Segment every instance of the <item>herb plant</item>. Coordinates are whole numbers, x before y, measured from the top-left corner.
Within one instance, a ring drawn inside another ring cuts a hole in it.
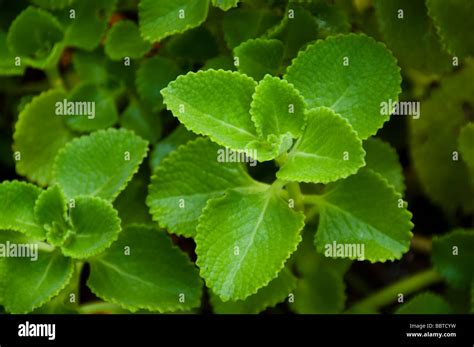
[[[296,312],[301,313],[453,313],[474,310],[474,233],[472,227],[474,207],[474,136],[473,113],[474,42],[472,38],[474,6],[471,1],[413,0],[296,1],[250,0],[24,0],[8,3],[0,1],[0,114],[0,310],[8,313],[201,312],[209,308],[216,313]],[[404,106],[422,102],[419,113],[405,114],[388,105]],[[443,285],[430,292],[429,287],[439,282]]]

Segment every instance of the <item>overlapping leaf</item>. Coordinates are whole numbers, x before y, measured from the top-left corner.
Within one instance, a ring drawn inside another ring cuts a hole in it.
[[[257,80],[261,80],[265,74],[276,75],[280,67],[283,58],[284,46],[279,40],[273,39],[250,39],[237,46],[234,50],[234,54],[235,58],[238,58],[238,70],[243,73]]]
[[[134,58],[140,58],[151,48],[151,44],[142,39],[137,25],[133,22],[129,20],[124,20],[115,24],[108,33],[105,45],[105,53],[113,60],[119,60],[125,57]]]

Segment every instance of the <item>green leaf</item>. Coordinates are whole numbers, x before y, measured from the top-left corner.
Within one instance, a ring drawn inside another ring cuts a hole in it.
[[[175,150],[181,145],[187,143],[187,142],[196,138],[195,134],[187,130],[183,125],[179,125],[174,131],[163,140],[158,143],[153,150],[150,156],[150,165],[153,173],[159,165],[166,156]]]
[[[440,296],[436,294],[430,292],[426,292],[418,295],[414,297],[397,309],[395,313],[400,314],[451,314],[453,313],[452,309],[446,301]]]
[[[215,56],[219,53],[219,48],[218,43],[212,33],[206,28],[202,26],[187,31],[183,33],[172,36],[165,44],[161,52],[171,58],[181,66],[191,66],[194,64],[201,62],[205,62],[206,60]]]
[[[9,49],[7,45],[7,34],[0,30],[0,75],[5,76],[22,75],[26,67],[24,64],[17,66],[15,63],[15,56]]]
[[[105,131],[98,131],[74,140],[63,148],[55,159],[54,170],[54,180],[63,190],[67,198],[73,198],[80,195],[93,195],[108,200],[113,201],[124,188],[137,171],[147,152],[147,142],[128,130],[109,129]]]
[[[362,143],[347,121],[327,108],[313,109],[307,112],[307,124],[303,134],[290,152],[286,161],[277,173],[278,178],[286,180],[303,182],[326,183],[350,176],[355,173],[365,164],[364,159],[365,152],[362,147]]]
[[[51,182],[52,178],[52,167],[54,159],[59,150],[73,138],[73,134],[66,126],[61,116],[55,114],[56,102],[62,102],[66,95],[63,91],[51,89],[35,97],[20,113],[15,128],[13,148],[16,153],[20,155],[19,160],[16,161],[16,169],[19,174],[27,177],[28,179],[41,185],[45,185]],[[48,133],[48,137],[43,135]]]
[[[298,244],[301,240],[300,232],[304,224],[304,218],[302,213],[291,210],[286,203],[271,188],[266,191],[228,191],[224,196],[209,200],[199,220],[196,241],[197,264],[200,268],[201,277],[205,279],[207,286],[224,301],[233,300],[242,300],[255,293],[276,277],[289,257],[296,249]]]
[[[68,27],[65,34],[65,41],[68,45],[79,48],[91,51],[97,47],[107,26],[107,22],[115,7],[117,0],[80,0],[75,7],[75,18],[68,18],[71,24]]]
[[[138,135],[151,143],[156,143],[161,135],[162,129],[161,118],[157,114],[153,114],[147,107],[138,102],[138,100],[132,99],[123,113],[120,122],[121,127],[132,130]]]
[[[167,108],[185,125],[187,129],[199,134],[206,135],[220,145],[227,146],[233,150],[244,149],[252,142],[257,140],[255,127],[251,120],[249,113],[252,97],[256,84],[254,80],[240,73],[220,70],[207,70],[205,71],[191,72],[178,78],[161,91]],[[209,95],[214,96],[209,99]]]
[[[163,98],[160,93],[160,90],[167,86],[169,82],[175,79],[180,74],[180,70],[174,61],[158,56],[146,60],[142,63],[137,71],[136,80],[136,87],[139,95],[146,105],[157,111],[161,110],[164,107],[163,102]]]
[[[74,269],[72,261],[68,258],[63,257],[60,252],[56,251],[48,245],[41,243],[37,243],[15,232],[3,231],[0,234],[0,243],[5,244],[8,242],[17,246],[28,246],[30,257],[12,257],[0,258],[0,267],[3,273],[0,279],[0,288],[2,288],[0,299],[6,311],[13,313],[27,313],[42,305],[58,294],[69,282],[72,276]],[[37,253],[35,258],[35,248]]]
[[[432,261],[439,273],[452,285],[457,288],[469,287],[474,279],[474,273],[472,267],[474,263],[474,255],[472,251],[474,248],[474,230],[470,229],[456,229],[445,235],[433,238]]]
[[[375,41],[370,37],[360,34],[349,34],[329,37],[325,40],[320,40],[309,46],[299,54],[287,71],[285,78],[297,88],[304,98],[309,108],[324,106],[329,107],[348,120],[361,139],[365,139],[374,134],[389,119],[389,115],[381,115],[381,103],[390,101],[397,102],[400,91],[401,76],[396,61],[384,45]]]
[[[237,7],[238,4],[240,0],[212,0],[212,5],[218,7],[224,11],[227,11],[233,7]]]
[[[238,46],[239,44],[252,38],[256,38],[262,36],[267,30],[278,22],[278,17],[268,9],[261,9],[257,10],[247,9],[237,9],[227,13],[224,17],[223,24],[224,37],[227,44],[231,49]]]
[[[432,201],[443,207],[446,212],[453,214],[461,208],[467,211],[474,211],[474,188],[469,185],[469,169],[463,160],[455,160],[458,150],[458,136],[461,129],[467,122],[470,108],[474,105],[474,86],[471,82],[474,78],[474,64],[466,63],[463,69],[440,80],[440,87],[432,91],[430,97],[421,103],[419,119],[409,119],[409,137],[410,143],[409,147],[413,165],[423,190]]]
[[[133,59],[140,58],[150,50],[151,44],[142,39],[137,25],[132,20],[122,20],[117,23],[109,30],[105,44],[105,52],[111,60],[122,60],[125,56]]]
[[[424,1],[402,0],[376,0],[375,5],[380,29],[387,43],[399,60],[402,65],[407,67],[411,67],[426,73],[440,73],[450,68],[451,59],[448,54],[444,52],[433,24],[427,13],[427,9]]]
[[[459,150],[460,150],[462,158],[466,164],[469,169],[472,186],[474,187],[474,123],[470,122],[461,129],[458,141]]]
[[[470,1],[457,0],[448,2],[437,0],[427,0],[426,4],[428,8],[428,13],[432,18],[437,28],[443,43],[448,49],[452,53],[456,55],[463,56],[474,55],[474,38],[470,35],[465,35],[474,31],[474,24],[472,20],[472,15],[474,12],[474,3]]]
[[[347,33],[351,31],[352,25],[349,16],[350,9],[348,12],[345,8],[346,1],[343,6],[342,2],[336,2],[316,1],[314,4],[310,5],[311,10],[314,15],[320,37],[325,37],[341,33]]]
[[[209,0],[163,0],[159,1],[151,0],[141,0],[139,6],[139,11],[140,29],[143,37],[149,42],[160,41],[164,38],[173,34],[183,32],[187,30],[198,26],[203,23],[207,16],[209,5]]]
[[[91,83],[84,83],[76,86],[67,100],[67,103],[62,108],[64,113],[68,114],[64,116],[68,126],[73,130],[80,132],[90,132],[101,129],[107,128],[118,122],[118,114],[113,94],[102,87],[97,86]]]
[[[13,54],[24,57],[28,65],[41,68],[54,65],[58,60],[62,50],[63,30],[58,20],[48,12],[31,6],[20,13],[10,26],[7,37],[8,46]],[[34,36],[31,31],[34,26]]]
[[[235,48],[234,49],[234,55],[237,60],[238,58],[238,68],[239,72],[246,74],[256,80],[261,80],[266,74],[275,75],[277,74],[282,62],[284,47],[281,41],[273,39],[251,39],[244,42]]]
[[[296,56],[299,50],[309,42],[313,41],[317,38],[318,28],[315,18],[307,9],[295,4],[289,3],[284,17],[280,23],[268,31],[268,37],[278,39],[284,43],[284,58],[287,60]]]
[[[0,184],[0,229],[17,231],[24,233],[30,237],[40,240],[45,238],[45,233],[41,226],[36,223],[33,210],[36,200],[41,193],[41,189],[34,185],[28,183],[16,181],[11,182],[5,181]]]
[[[320,211],[320,218],[315,240],[317,250],[321,253],[330,256],[338,256],[340,247],[346,249],[348,244],[352,252],[343,253],[343,257],[353,259],[359,258],[354,251],[363,250],[363,255],[360,260],[367,260],[374,262],[398,259],[409,249],[412,230],[411,215],[405,207],[400,195],[386,181],[377,174],[369,170],[361,170],[359,173],[341,181],[328,185],[323,195],[319,196],[317,201]]]
[[[91,273],[87,284],[96,295],[106,301],[115,303],[129,310],[147,309],[151,311],[168,312],[191,309],[199,306],[202,293],[202,284],[197,271],[186,255],[173,245],[165,233],[142,226],[134,226],[123,230],[118,240],[107,250],[99,256],[90,260]]]
[[[89,258],[100,253],[106,249],[116,240],[121,229],[120,225],[121,223],[118,213],[109,202],[99,198],[90,196],[80,196],[75,199],[75,206],[69,209],[69,222],[71,226],[69,229],[53,229],[47,233],[48,241],[61,249],[64,255],[79,259]]]
[[[64,194],[58,186],[53,186],[42,192],[39,196],[35,203],[34,212],[36,222],[48,232],[58,229],[65,229],[69,226],[67,222],[68,214],[67,203]]]
[[[269,307],[273,307],[277,304],[285,301],[290,293],[296,286],[296,279],[292,273],[285,267],[280,273],[277,278],[273,279],[267,286],[260,289],[257,293],[250,296],[244,300],[223,302],[217,295],[211,293],[210,300],[213,307],[214,313],[223,314],[257,314]]]
[[[41,7],[52,10],[53,9],[61,9],[71,5],[76,1],[74,0],[31,0],[33,3]]]
[[[231,57],[227,55],[219,55],[219,56],[209,59],[204,65],[201,69],[204,70],[214,69],[215,70],[220,70],[218,69],[234,71],[235,69],[234,61],[233,61],[232,57]]]
[[[96,50],[92,52],[82,51],[76,51],[73,57],[73,61],[74,67],[78,74],[81,82],[90,82],[98,85],[106,82],[108,78],[107,74],[107,70],[105,64],[105,57],[101,51]]]
[[[394,187],[396,191],[403,194],[405,189],[403,173],[401,164],[400,164],[396,150],[387,143],[377,138],[369,138],[364,143],[364,148],[366,152],[365,162],[366,160],[366,167],[379,174],[388,181],[388,183]]]
[[[305,122],[305,106],[304,101],[296,89],[290,84],[284,80],[266,75],[256,88],[252,98],[250,113],[258,134],[268,140],[271,136],[278,136],[287,135],[292,138],[298,138],[302,133]]]
[[[181,146],[163,160],[152,178],[147,201],[153,219],[170,232],[189,237],[194,237],[200,215],[208,200],[222,195],[229,189],[242,189],[246,188],[253,189],[258,185],[245,171],[241,163],[220,162],[218,158],[223,148],[208,140],[200,138]]]

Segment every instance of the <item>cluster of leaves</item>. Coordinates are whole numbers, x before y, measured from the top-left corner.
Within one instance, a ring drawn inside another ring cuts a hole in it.
[[[5,181],[0,184],[0,243],[33,244],[39,249],[38,259],[0,257],[0,304],[7,313],[81,311],[79,295],[81,274],[86,263],[90,271],[86,284],[98,298],[129,311],[188,312],[201,307],[206,286],[214,313],[257,313],[286,301],[290,310],[301,313],[337,313],[346,310],[345,276],[357,254],[345,255],[343,260],[325,256],[327,245],[364,244],[364,260],[373,263],[398,260],[409,251],[413,225],[404,197],[406,188],[396,149],[376,135],[391,116],[380,112],[380,104],[411,95],[401,88],[402,74],[412,82],[414,93],[424,93],[433,80],[443,84],[422,103],[422,118],[410,122],[410,146],[416,172],[426,193],[449,212],[474,212],[474,126],[464,115],[472,100],[473,41],[465,35],[469,21],[453,25],[453,18],[473,13],[470,1],[458,1],[448,7],[443,1],[392,0],[369,2],[205,0],[68,0],[21,0],[2,14],[0,25],[0,74],[5,77],[6,93],[20,91],[11,108],[19,114],[14,124],[12,152],[0,141],[0,151],[5,151],[25,181]],[[471,294],[474,289],[473,265],[474,232],[467,229],[459,229],[433,240],[432,264],[452,287]],[[397,312],[453,312],[453,308],[439,295],[426,292],[404,305]],[[55,108],[64,101],[95,102],[95,117],[58,115]],[[260,171],[253,172],[243,163],[218,160],[219,153],[230,151],[259,162]],[[23,82],[38,69],[44,72],[47,81]],[[381,307],[358,305],[357,312],[377,311]],[[195,251],[177,245],[194,239]],[[448,161],[454,151],[460,151],[460,160]],[[462,66],[452,73],[454,59]],[[362,32],[350,33],[354,25]]]

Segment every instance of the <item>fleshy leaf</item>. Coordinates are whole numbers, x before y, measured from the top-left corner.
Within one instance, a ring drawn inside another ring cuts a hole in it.
[[[449,305],[442,297],[436,294],[429,292],[425,292],[427,293],[420,294],[414,297],[397,309],[395,313],[400,314],[452,314],[453,312],[452,308]]]
[[[219,48],[218,43],[214,35],[205,27],[201,26],[187,31],[181,34],[173,35],[166,43],[163,47],[162,54],[168,56],[179,65],[192,65],[207,61],[206,60],[215,56],[219,53]]]
[[[236,7],[238,4],[240,0],[212,0],[212,4],[217,7],[225,11],[227,11],[233,7]]]
[[[375,5],[377,12],[377,19],[379,23],[381,31],[389,46],[400,61],[403,66],[412,67],[426,73],[440,73],[450,68],[451,59],[448,54],[444,52],[433,24],[427,13],[427,9],[424,1],[402,0],[376,0]]]
[[[254,80],[240,73],[220,70],[207,70],[205,71],[191,72],[178,78],[161,91],[168,109],[190,130],[196,133],[209,136],[212,140],[221,145],[226,146],[234,150],[245,149],[249,143],[257,140],[255,127],[251,120],[249,113],[252,97],[256,84]]]
[[[97,296],[109,302],[115,303],[129,310],[147,309],[151,311],[170,312],[189,309],[199,306],[202,293],[202,283],[196,269],[185,254],[172,244],[168,236],[163,232],[142,226],[133,226],[123,230],[119,238],[112,246],[99,256],[90,260],[91,272],[87,284]]]
[[[39,196],[35,203],[34,210],[35,218],[38,224],[44,228],[48,232],[57,228],[64,229],[68,228],[67,220],[68,216],[67,203],[64,194],[58,186],[53,186],[42,192]]]
[[[469,287],[474,279],[474,273],[473,269],[474,259],[474,255],[472,251],[474,248],[474,230],[461,229],[457,229],[445,235],[433,238],[432,262],[440,274],[452,285],[457,288],[465,287]]]
[[[160,226],[167,229],[171,232],[189,237],[194,237],[199,217],[209,199],[223,195],[227,189],[238,188],[254,188],[257,184],[245,171],[241,163],[218,162],[219,152],[225,149],[208,140],[200,138],[180,147],[165,158],[155,172],[149,190],[147,202],[154,220],[158,222]]]
[[[305,106],[304,101],[296,89],[292,85],[281,79],[267,75],[257,86],[253,95],[250,113],[258,134],[266,139],[272,136],[280,136],[287,135],[292,138],[297,138],[301,135],[305,122]]]
[[[124,188],[137,171],[147,152],[147,142],[128,130],[109,129],[105,131],[97,131],[88,136],[84,136],[76,139],[64,147],[55,159],[54,170],[54,181],[62,188],[67,198],[73,198],[82,195],[93,195],[108,200],[113,201]]]
[[[260,80],[266,75],[264,74],[276,75],[282,62],[284,47],[280,40],[272,39],[250,39],[237,46],[234,50],[234,55],[237,60],[238,58],[238,68],[239,72],[246,74],[256,80]]]
[[[463,160],[466,164],[469,169],[472,186],[474,187],[474,123],[471,122],[463,127],[460,132],[458,143],[459,148]]]
[[[7,37],[6,33],[0,30],[0,75],[4,76],[15,75],[22,75],[26,67],[25,64],[18,66],[15,63],[15,56],[9,49],[7,45]]]
[[[32,0],[30,1],[37,5],[46,9],[51,9],[49,10],[57,9],[61,9],[73,4],[75,0]]]
[[[183,32],[189,29],[199,26],[206,19],[209,6],[209,0],[163,0],[159,1],[151,0],[141,0],[139,6],[139,10],[140,28],[142,36],[149,42],[160,41],[164,38],[173,34]]]
[[[4,273],[0,279],[0,288],[2,288],[2,304],[9,313],[27,313],[47,302],[61,291],[69,282],[72,276],[74,269],[72,261],[68,258],[63,257],[61,253],[55,250],[50,246],[43,243],[37,243],[15,232],[3,231],[0,234],[0,242],[4,245],[7,241],[18,245],[29,245],[29,253],[30,257],[14,257],[0,258],[0,267]]]
[[[69,209],[69,221],[72,228],[64,230],[53,229],[47,234],[49,242],[61,248],[63,254],[75,258],[82,259],[91,257],[98,254],[107,248],[117,239],[118,235],[121,230],[120,225],[121,222],[118,216],[118,212],[114,209],[110,202],[104,200],[96,197],[86,196],[75,197],[75,206]]]
[[[0,229],[22,232],[30,237],[40,240],[44,239],[45,233],[41,226],[36,223],[34,215],[34,208],[36,200],[41,193],[41,189],[34,185],[28,183],[16,181],[11,182],[5,181],[0,184]]]
[[[389,114],[381,114],[381,103],[390,101],[397,102],[401,81],[400,70],[394,58],[384,45],[375,41],[370,37],[360,34],[349,34],[332,36],[324,40],[320,40],[309,46],[299,54],[287,71],[285,78],[297,88],[304,98],[309,108],[325,106],[330,108],[348,120],[361,139],[365,139],[374,134],[389,118]]]
[[[303,215],[290,209],[287,203],[276,194],[270,187],[267,191],[242,192],[229,190],[224,196],[209,200],[199,220],[196,241],[197,264],[200,268],[201,277],[205,279],[207,286],[224,301],[233,300],[242,300],[255,293],[276,277],[289,257],[296,249],[298,244],[301,240],[300,232],[304,224]]]
[[[467,124],[469,108],[474,104],[474,85],[472,81],[474,77],[474,64],[466,63],[463,69],[440,80],[440,87],[432,91],[430,97],[421,103],[419,119],[409,119],[410,133],[410,152],[414,168],[424,192],[432,201],[441,206],[448,212],[452,214],[459,208],[466,210],[474,210],[474,188],[469,185],[469,169],[461,158],[455,161],[458,150],[458,135],[462,127]]]
[[[10,26],[7,37],[7,43],[12,53],[25,58],[27,64],[41,68],[54,65],[58,60],[62,50],[63,30],[58,20],[48,12],[31,6],[20,13]],[[35,27],[33,36],[30,29]]]
[[[118,114],[112,93],[101,87],[88,83],[84,83],[77,86],[72,92],[66,103],[63,107],[63,112],[68,112],[68,115],[64,116],[69,127],[74,130],[80,132],[90,132],[101,129],[107,128],[118,122]],[[71,110],[69,104],[74,106],[73,114],[69,114]],[[74,105],[81,105],[79,110],[79,107]]]
[[[123,20],[115,24],[108,33],[105,45],[105,53],[113,60],[119,60],[125,57],[134,58],[141,58],[144,54],[148,52],[151,47],[150,43],[146,42],[142,39],[137,25],[132,20]]]
[[[328,185],[324,194],[319,196],[317,204],[320,210],[320,217],[318,229],[315,238],[316,247],[319,252],[324,254],[328,248],[333,251],[331,255],[337,255],[338,246],[346,249],[346,245],[351,245],[352,254],[345,254],[345,258],[364,260],[372,262],[400,259],[403,253],[408,251],[410,244],[412,224],[410,220],[412,215],[406,208],[400,196],[388,182],[377,174],[369,170],[361,170],[359,173],[341,181]],[[354,251],[354,246],[363,251],[363,257],[358,257]]]
[[[440,35],[443,43],[451,53],[463,56],[474,55],[474,39],[472,35],[465,34],[474,32],[474,24],[472,20],[472,15],[474,12],[474,3],[470,1],[457,0],[448,2],[440,0],[427,0],[426,4],[428,8],[429,15],[432,17]]]
[[[57,90],[49,90],[34,98],[23,110],[20,114],[15,128],[13,149],[20,155],[20,160],[16,160],[16,169],[19,174],[26,176],[30,180],[45,185],[51,182],[52,178],[52,167],[55,156],[62,147],[72,139],[73,135],[71,131],[67,128],[61,116],[55,114],[55,106],[57,102],[62,102],[66,95],[63,91]],[[48,133],[48,137],[43,135]]]
[[[151,143],[156,143],[160,137],[162,129],[161,118],[157,115],[153,113],[144,105],[135,100],[131,100],[121,117],[120,123],[123,128],[133,130],[138,135]]]
[[[180,70],[174,61],[158,56],[146,60],[142,63],[137,71],[136,80],[136,88],[142,100],[150,107],[154,110],[160,110],[164,107],[162,94],[160,94],[160,90],[166,87],[170,81],[174,80],[180,73]]]
[[[210,300],[215,313],[222,314],[257,314],[269,307],[272,307],[281,302],[285,301],[290,293],[296,286],[296,277],[285,267],[280,273],[277,278],[273,279],[267,286],[260,289],[257,293],[250,296],[244,300],[223,302],[217,295],[211,293]]]
[[[67,29],[65,35],[65,40],[68,45],[91,51],[96,48],[99,44],[106,27],[110,16],[115,8],[116,0],[81,0],[74,6],[75,12],[75,18],[69,18],[70,24]]]
[[[239,44],[252,38],[256,38],[261,36],[270,28],[278,22],[278,17],[269,10],[265,9],[254,10],[250,9],[237,9],[227,13],[223,20],[223,25],[224,37],[227,44],[231,49],[239,45]]]
[[[76,51],[73,57],[73,61],[74,67],[78,75],[81,82],[90,82],[98,85],[108,80],[107,71],[105,64],[105,57],[101,51],[97,50],[92,52],[82,51]]]
[[[403,194],[405,188],[403,174],[401,164],[400,164],[396,150],[387,143],[377,138],[369,138],[364,143],[364,148],[366,152],[365,162],[366,160],[366,167],[381,175],[384,178],[395,188],[395,190]]]
[[[303,182],[326,183],[347,177],[357,172],[360,167],[364,166],[364,158],[365,152],[362,147],[362,143],[347,121],[327,108],[321,107],[307,112],[307,124],[303,133],[289,154],[286,162],[277,173],[277,177],[281,179]]]

